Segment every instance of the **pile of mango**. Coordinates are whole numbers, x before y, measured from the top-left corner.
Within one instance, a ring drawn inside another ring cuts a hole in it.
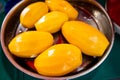
[[[38,73],[47,76],[62,76],[67,74],[71,72],[77,68],[82,64],[82,54],[84,54],[90,56],[102,56],[109,45],[109,42],[105,36],[105,35],[95,28],[93,26],[81,21],[77,20],[78,15],[78,11],[68,2],[65,0],[45,0],[45,2],[38,1],[29,5],[21,12],[20,19],[20,23],[26,28],[30,29],[35,27],[36,30],[23,32],[24,33],[19,34],[12,39],[9,44],[8,47],[11,53],[16,56],[23,58],[35,58],[34,63],[35,68]],[[61,31],[62,35],[63,35],[67,42],[68,43],[54,44],[54,39],[53,34],[59,32],[57,31]]]

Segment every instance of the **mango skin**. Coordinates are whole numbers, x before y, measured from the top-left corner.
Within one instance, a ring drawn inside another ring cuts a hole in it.
[[[20,22],[24,27],[29,28],[33,28],[35,23],[45,14],[48,13],[48,8],[47,4],[46,4],[43,2],[36,2],[34,3],[33,3],[24,8],[20,15]]]
[[[107,48],[109,46],[109,42],[105,36],[98,30],[92,26],[81,21],[67,21],[69,22],[65,22],[65,23],[62,27],[62,33],[68,42],[74,45],[75,45],[80,48],[83,53],[90,56],[102,56],[104,52]]]
[[[53,46],[52,46],[46,50],[37,57],[34,62],[34,65],[39,74],[41,74],[47,76],[61,76],[69,73],[78,67],[82,64],[82,56],[81,52],[79,48],[71,44],[58,44]]]
[[[8,47],[11,53],[15,55],[16,56],[23,58],[28,58],[35,57],[43,51],[52,45],[54,40],[53,41],[53,37],[50,33],[46,32],[44,32],[40,31],[42,32],[38,31],[26,31],[28,32],[24,32],[16,36],[12,39],[8,45]]]
[[[41,18],[38,20],[39,21],[35,23],[35,27],[37,31],[46,31],[51,33],[55,33],[61,29],[62,24],[66,21],[68,21],[68,18],[67,14],[64,13],[59,11],[54,11],[50,12],[46,14]]]
[[[70,20],[73,20],[77,18],[78,16],[78,12],[70,3],[65,0],[45,0],[45,2],[48,6],[51,11],[60,11],[66,13],[69,17]]]

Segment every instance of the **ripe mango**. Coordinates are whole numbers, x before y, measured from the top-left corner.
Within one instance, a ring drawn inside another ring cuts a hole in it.
[[[90,56],[102,56],[104,52],[107,48],[109,44],[109,42],[105,36],[104,34],[103,34],[98,30],[94,27],[88,24],[81,21],[67,21],[69,22],[65,22],[65,23],[62,27],[62,33],[68,42],[75,45],[80,48],[83,53]]]
[[[37,20],[39,21],[35,23],[35,28],[39,31],[46,31],[52,33],[54,33],[60,30],[62,25],[65,21],[68,21],[68,17],[67,14],[64,13],[59,11],[54,11],[50,12],[46,14],[41,18],[39,19],[41,20]]]
[[[82,56],[81,52],[79,48],[71,44],[57,44],[53,46],[52,46],[46,50],[42,53],[35,59],[34,64],[35,67],[38,72],[39,73],[46,76],[61,76],[69,73],[74,70],[81,65],[82,61]]]
[[[70,20],[72,20],[76,19],[78,15],[78,11],[68,2],[65,0],[45,0],[45,1],[52,12],[53,11],[60,11],[65,13],[69,16]]]
[[[43,2],[36,2],[34,3],[33,3],[24,8],[20,15],[20,22],[24,27],[29,28],[33,28],[35,23],[45,14],[48,13],[48,6]]]
[[[26,31],[28,32],[24,32],[14,37],[10,42],[8,46],[9,49],[11,53],[19,57],[27,58],[34,57],[35,57],[40,53],[49,47],[53,44],[53,37],[50,33],[46,32],[38,31]]]

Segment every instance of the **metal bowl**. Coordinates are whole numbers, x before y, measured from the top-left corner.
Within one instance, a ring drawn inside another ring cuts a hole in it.
[[[79,13],[78,20],[80,20],[92,25],[102,32],[106,37],[109,40],[110,44],[104,53],[103,56],[99,57],[92,57],[84,55],[83,56],[83,62],[82,66],[81,66],[73,72],[67,75],[58,77],[49,77],[38,74],[37,72],[31,69],[25,64],[23,59],[13,56],[8,49],[8,45],[12,38],[20,32],[26,31],[27,29],[22,27],[19,20],[20,14],[23,9],[28,5],[35,2],[40,1],[40,0],[24,0],[14,6],[7,15],[4,20],[2,25],[1,34],[1,40],[2,48],[6,56],[13,65],[20,70],[25,73],[31,76],[42,79],[71,79],[85,75],[90,72],[97,68],[107,57],[109,54],[112,48],[114,40],[114,32],[112,24],[110,19],[108,15],[102,6],[94,0],[68,0],[78,11]],[[44,1],[45,0],[41,0],[42,1]]]

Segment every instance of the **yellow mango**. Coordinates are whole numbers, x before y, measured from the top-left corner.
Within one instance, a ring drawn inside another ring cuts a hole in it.
[[[69,22],[65,22],[65,23],[62,27],[62,33],[68,42],[75,45],[80,48],[83,53],[87,55],[94,56],[102,56],[104,52],[107,48],[109,44],[109,42],[105,36],[104,34],[103,34],[98,30],[94,27],[88,24],[81,21],[67,21]]]
[[[27,31],[29,32],[24,32],[14,37],[10,42],[8,46],[9,49],[11,53],[19,57],[27,58],[34,57],[35,57],[40,53],[49,47],[53,44],[53,37],[50,33],[46,32],[38,31]]]
[[[53,11],[60,11],[65,13],[69,16],[70,20],[72,20],[76,19],[78,15],[78,11],[68,2],[65,0],[45,0],[45,1],[52,12]]]
[[[57,44],[53,46],[52,46],[46,50],[42,53],[35,59],[34,64],[35,67],[38,72],[39,73],[46,76],[62,76],[69,73],[74,70],[81,65],[82,61],[82,56],[81,52],[79,48],[71,44]]]
[[[68,17],[67,14],[66,14],[62,12],[57,11],[54,11],[50,12],[46,14],[41,18],[39,19],[41,20],[37,20],[39,21],[35,23],[35,28],[39,31],[46,31],[51,33],[55,33],[55,32],[59,31],[62,25],[65,21],[68,21]]]
[[[29,28],[33,28],[35,23],[45,14],[48,13],[48,9],[47,4],[46,4],[43,2],[36,2],[34,3],[33,3],[24,8],[20,15],[20,22],[24,27]]]

